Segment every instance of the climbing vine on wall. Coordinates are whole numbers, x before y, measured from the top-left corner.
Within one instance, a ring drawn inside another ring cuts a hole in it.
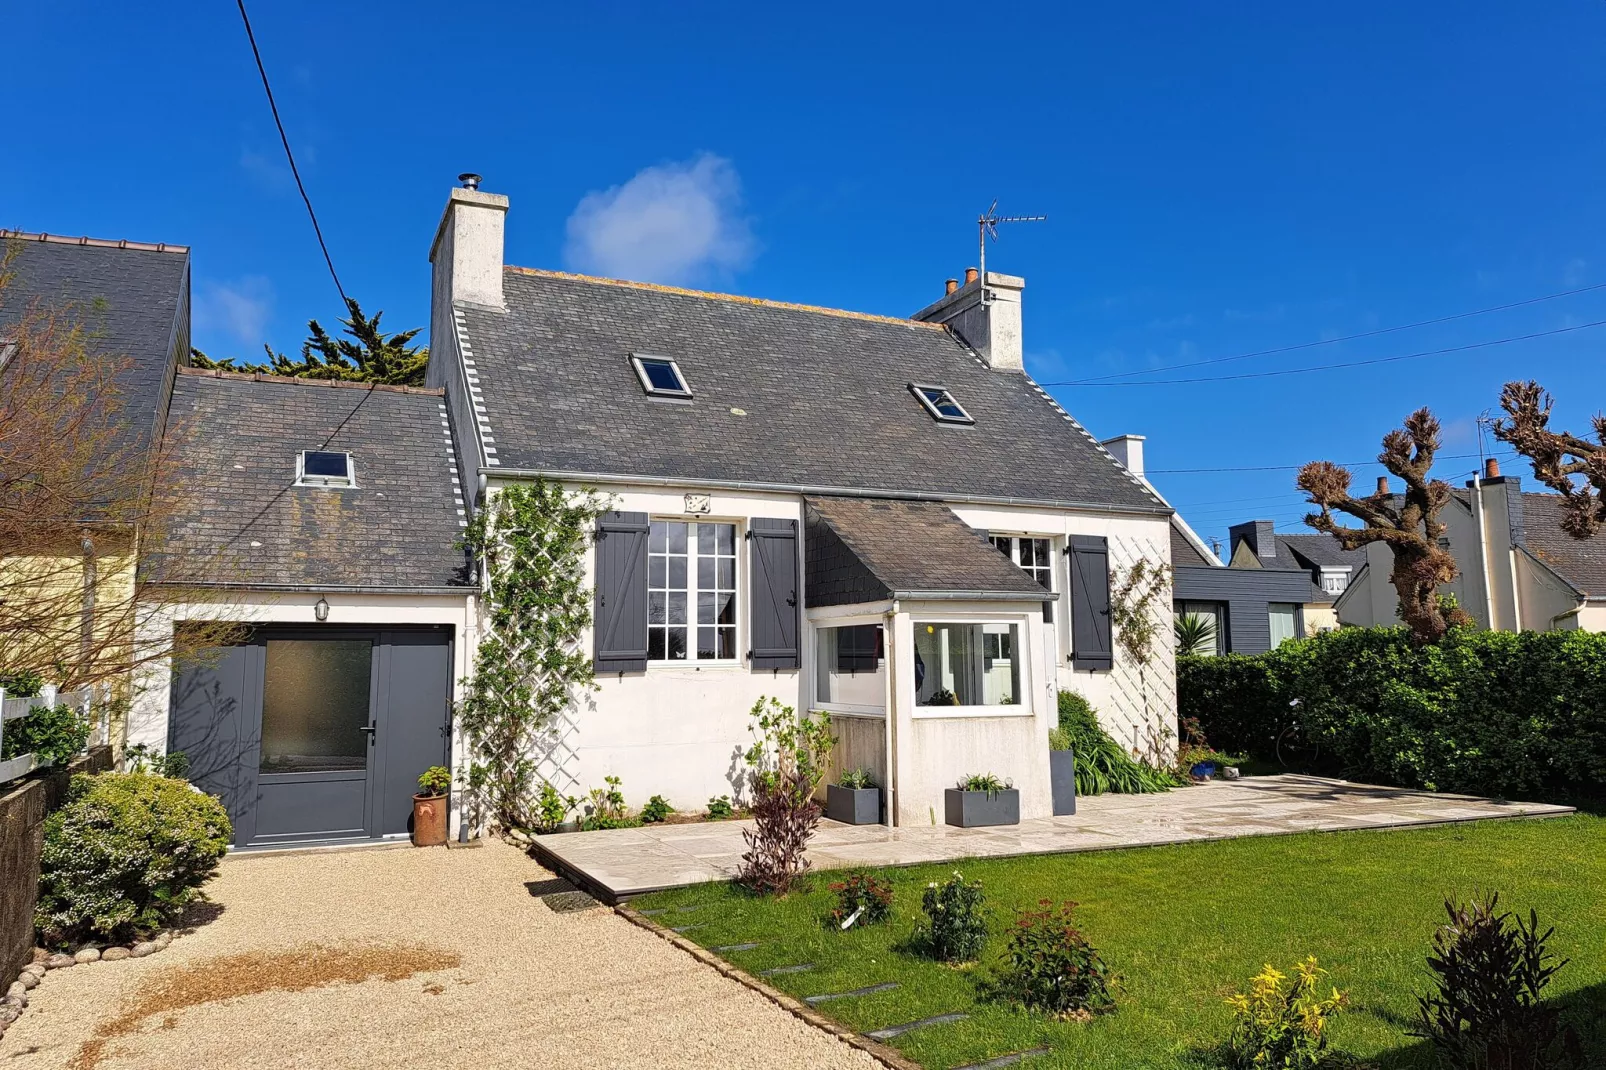
[[[471,747],[469,786],[476,803],[506,827],[530,827],[539,760],[545,736],[565,710],[594,688],[592,661],[580,642],[592,619],[591,591],[584,585],[585,554],[593,539],[596,519],[612,506],[608,497],[591,490],[569,491],[559,484],[541,479],[508,487],[492,496],[465,532],[464,542],[483,571],[482,600],[487,629],[476,651],[474,670],[459,712],[459,723]]]
[[[1159,615],[1155,611],[1155,604],[1170,588],[1170,567],[1141,558],[1124,570],[1116,569],[1111,594],[1111,619],[1117,631],[1117,640],[1125,651],[1140,665],[1147,665],[1152,655],[1154,641],[1159,630]]]

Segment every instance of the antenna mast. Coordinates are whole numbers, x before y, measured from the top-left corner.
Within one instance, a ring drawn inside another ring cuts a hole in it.
[[[995,198],[990,207],[978,217],[979,272],[984,298],[986,291],[986,243],[990,236],[995,243],[998,239],[996,225],[1003,223],[1046,221],[1048,217],[1044,215],[1016,216],[1000,217],[996,215],[997,199]]]

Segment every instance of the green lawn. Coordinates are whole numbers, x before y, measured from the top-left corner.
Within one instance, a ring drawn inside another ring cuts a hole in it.
[[[1538,910],[1542,923],[1556,925],[1552,948],[1571,960],[1548,989],[1584,1031],[1592,1065],[1606,1066],[1606,874],[1606,818],[1581,815],[1545,820],[1511,820],[1409,830],[1313,834],[883,870],[895,885],[894,921],[885,926],[839,933],[821,923],[833,903],[829,873],[814,875],[810,887],[783,900],[759,900],[732,886],[717,884],[661,893],[632,902],[639,909],[669,908],[657,919],[706,947],[756,942],[756,949],[722,953],[748,972],[812,962],[814,970],[772,976],[769,983],[800,997],[897,981],[897,990],[825,1003],[818,1008],[861,1032],[957,1010],[971,1015],[967,1021],[920,1029],[891,1042],[927,1068],[953,1067],[1036,1046],[1051,1046],[1053,1054],[1022,1065],[1083,1070],[1210,1066],[1207,1051],[1226,1035],[1229,1019],[1222,1000],[1268,961],[1285,970],[1297,959],[1314,952],[1354,1002],[1333,1030],[1335,1045],[1382,1068],[1431,1067],[1432,1055],[1406,1033],[1427,975],[1423,958],[1445,894],[1495,888],[1509,907]],[[1083,930],[1120,976],[1117,1010],[1086,1024],[1056,1022],[978,999],[978,984],[1001,952],[1013,910],[1044,898],[1077,900]],[[979,966],[959,970],[930,963],[901,949],[918,918],[921,889],[955,869],[984,882],[992,909],[992,941]]]

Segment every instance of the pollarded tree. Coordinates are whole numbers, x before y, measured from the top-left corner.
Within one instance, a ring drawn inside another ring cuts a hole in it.
[[[1401,427],[1384,436],[1378,461],[1405,484],[1404,495],[1396,495],[1383,485],[1369,497],[1359,498],[1350,494],[1351,472],[1330,461],[1315,461],[1303,466],[1296,484],[1321,511],[1304,517],[1306,525],[1335,537],[1347,551],[1379,541],[1388,546],[1394,559],[1390,579],[1398,594],[1400,616],[1418,643],[1436,643],[1452,625],[1470,621],[1460,609],[1446,609],[1438,594],[1438,586],[1459,574],[1454,558],[1437,544],[1447,529],[1439,516],[1452,495],[1448,483],[1428,477],[1439,445],[1440,424],[1426,407],[1412,413]],[[1362,527],[1343,526],[1334,520],[1334,509],[1364,522]]]
[[[1593,536],[1606,521],[1606,415],[1597,414],[1592,421],[1596,442],[1548,428],[1553,399],[1536,381],[1508,382],[1502,391],[1501,406],[1509,416],[1494,421],[1494,435],[1531,461],[1536,478],[1562,495],[1564,512],[1562,529],[1579,540]]]

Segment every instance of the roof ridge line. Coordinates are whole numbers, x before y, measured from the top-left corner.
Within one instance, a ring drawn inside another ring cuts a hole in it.
[[[76,237],[38,232],[29,232],[0,228],[0,238],[94,247],[127,249],[187,254],[190,250],[189,245],[139,242],[126,239],[117,240],[96,238],[85,236]]]
[[[863,312],[688,288],[662,284],[618,279],[552,270],[505,265],[503,271],[531,276],[647,290],[681,296],[695,297],[790,311],[807,312],[872,322],[880,322],[924,329],[948,332],[946,325]]]
[[[284,376],[258,372],[246,372],[199,368],[181,365],[176,369],[179,374],[197,377],[207,377],[240,381],[250,381],[320,388],[350,389],[434,396],[445,396],[444,388],[419,387],[391,384]]]

